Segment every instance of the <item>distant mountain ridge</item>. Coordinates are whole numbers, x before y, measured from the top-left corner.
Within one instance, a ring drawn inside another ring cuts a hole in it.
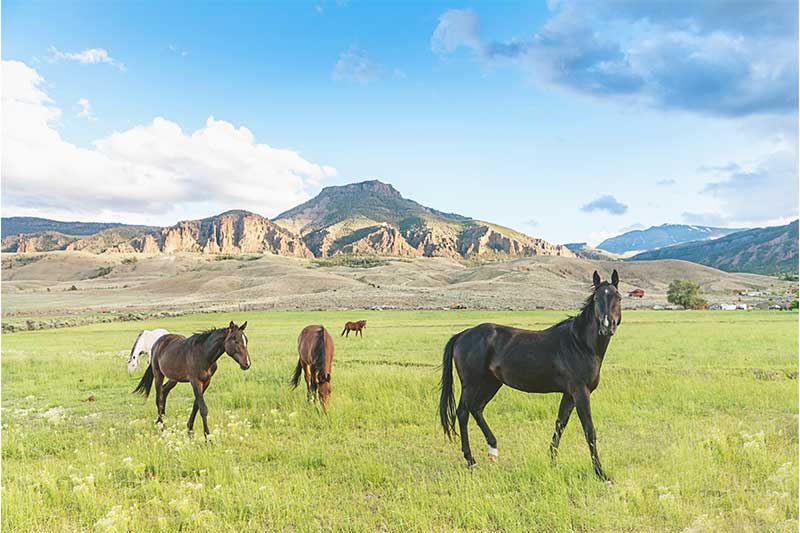
[[[631,260],[681,259],[713,267],[730,272],[748,272],[764,274],[798,273],[798,220],[784,226],[759,228],[737,232],[718,239],[692,242],[658,249],[635,255]]]
[[[118,223],[100,223],[92,222],[60,221],[35,217],[2,217],[2,238],[14,235],[39,233],[44,232],[55,232],[69,236],[80,236],[91,235],[107,229],[127,226],[126,224]],[[155,229],[153,226],[149,229]]]
[[[3,239],[3,252],[26,252],[64,250],[97,253],[161,253],[192,252],[237,254],[242,253],[263,253],[299,257],[321,257],[344,254],[373,254],[391,256],[438,256],[456,258],[490,255],[521,256],[546,255],[575,256],[570,250],[501,226],[429,208],[405,198],[389,184],[374,180],[341,186],[326,187],[314,198],[280,215],[273,221],[249,211],[233,210],[203,219],[182,221],[172,226],[160,228],[119,225],[79,238],[61,234],[19,234]]]
[[[641,230],[633,230],[605,240],[595,248],[622,255],[632,252],[642,252],[688,242],[718,238],[741,231],[746,228],[723,228],[693,225],[673,224],[664,224]]]

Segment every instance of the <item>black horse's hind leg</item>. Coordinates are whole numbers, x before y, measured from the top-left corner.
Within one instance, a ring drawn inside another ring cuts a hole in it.
[[[575,405],[584,430],[585,435],[591,454],[594,471],[601,480],[606,481],[610,480],[603,470],[600,461],[597,449],[596,440],[596,436],[591,415],[589,393],[588,389],[584,388],[576,393],[575,398]]]
[[[483,413],[484,409],[488,403],[496,394],[503,384],[494,378],[487,378],[477,390],[477,392],[468,402],[470,411],[485,437],[489,448],[488,453],[490,461],[497,461],[498,456],[497,443],[496,439],[484,418]]]
[[[456,410],[456,414],[459,424],[459,429],[462,445],[462,451],[467,462],[470,467],[476,464],[470,449],[468,433],[469,410],[467,407],[464,399],[465,395],[462,389],[462,395]]]
[[[567,393],[563,393],[555,425],[555,429],[550,446],[551,461],[555,462],[557,458],[559,445],[561,436],[569,420],[571,414],[574,408],[574,401],[571,395]]]

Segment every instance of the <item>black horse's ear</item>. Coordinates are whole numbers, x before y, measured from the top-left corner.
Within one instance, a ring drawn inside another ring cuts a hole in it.
[[[614,269],[612,275],[611,282],[614,287],[618,287],[619,281],[619,277],[618,273],[616,269]]]
[[[229,324],[229,329],[232,330],[236,328],[234,327],[236,327],[234,322],[232,320]]]
[[[247,321],[246,321],[239,327],[240,331],[242,331],[246,328],[247,324]]]
[[[597,271],[594,271],[593,276],[593,283],[594,287],[599,287],[600,283],[601,285],[601,280],[600,276]]]

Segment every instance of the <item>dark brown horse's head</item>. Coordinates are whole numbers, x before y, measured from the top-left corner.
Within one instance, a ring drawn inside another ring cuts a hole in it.
[[[593,296],[594,314],[595,318],[598,322],[598,331],[601,336],[613,336],[617,327],[621,322],[622,317],[621,306],[621,296],[618,290],[619,276],[615,268],[612,274],[611,282],[602,281],[596,270],[593,275],[593,284],[595,292]]]
[[[242,370],[247,370],[251,365],[250,358],[247,346],[247,338],[244,333],[247,323],[246,321],[239,327],[232,320],[229,325],[224,344],[225,352],[237,362]]]
[[[365,320],[360,320],[358,323],[358,324],[361,328],[365,328],[367,323],[367,321]]]

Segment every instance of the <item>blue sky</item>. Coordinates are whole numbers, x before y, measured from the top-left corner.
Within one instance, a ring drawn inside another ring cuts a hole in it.
[[[391,3],[387,2],[187,3],[4,2],[2,26],[3,88],[3,214],[164,224],[240,207],[272,216],[317,193],[323,186],[372,179],[390,182],[406,196],[433,207],[507,225],[554,242],[598,241],[629,228],[676,222],[748,227],[781,223],[797,217],[797,6],[790,2],[665,2],[552,0],[548,3]]]

